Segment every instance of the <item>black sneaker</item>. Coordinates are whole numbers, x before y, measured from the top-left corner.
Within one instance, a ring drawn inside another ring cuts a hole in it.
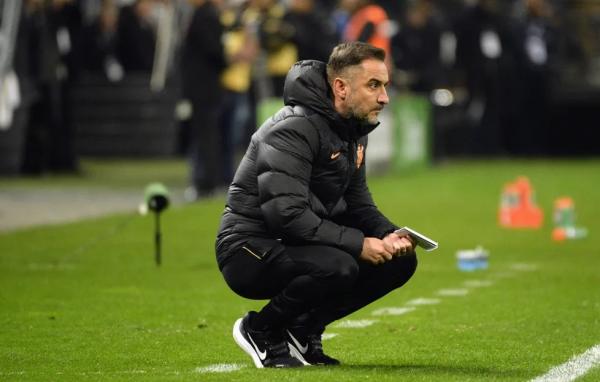
[[[245,352],[251,356],[257,368],[271,367],[276,368],[299,367],[305,365],[296,358],[292,357],[282,333],[275,331],[258,331],[250,329],[249,324],[250,316],[256,314],[255,312],[249,312],[246,316],[237,320],[234,325],[233,330],[233,336],[235,341]]]
[[[315,334],[301,335],[299,332],[292,329],[285,330],[286,339],[290,350],[290,354],[299,360],[305,365],[313,365],[330,366],[339,365],[340,361],[325,354],[322,345],[321,334]]]

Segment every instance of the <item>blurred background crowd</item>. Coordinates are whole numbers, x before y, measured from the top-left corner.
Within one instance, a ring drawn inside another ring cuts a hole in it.
[[[456,156],[519,156],[598,155],[598,121],[600,106],[600,3],[592,0],[137,0],[1,0],[0,17],[0,173],[41,174],[45,172],[77,171],[80,156],[186,156],[190,161],[190,181],[195,197],[209,194],[230,181],[237,159],[270,105],[280,105],[285,75],[295,61],[307,59],[326,60],[333,46],[342,41],[366,41],[387,50],[392,94],[421,98],[429,104],[433,160]]]

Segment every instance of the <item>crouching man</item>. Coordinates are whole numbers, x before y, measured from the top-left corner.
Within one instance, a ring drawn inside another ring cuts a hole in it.
[[[378,115],[389,101],[386,90],[389,80],[384,51],[365,43],[353,42],[335,46],[327,64],[317,61],[300,61],[289,70],[284,87],[284,107],[264,123],[254,135],[229,189],[216,244],[218,265],[229,287],[240,296],[251,299],[269,299],[259,312],[250,312],[235,322],[232,333],[235,341],[253,360],[257,367],[293,367],[305,365],[338,365],[339,361],[323,352],[321,336],[328,324],[350,314],[405,284],[415,272],[417,261],[412,241],[394,234],[396,227],[375,206],[367,185],[365,168],[367,136],[378,124]]]

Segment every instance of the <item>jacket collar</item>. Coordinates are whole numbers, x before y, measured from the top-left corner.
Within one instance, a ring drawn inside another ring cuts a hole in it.
[[[368,122],[359,120],[355,118],[344,118],[336,112],[336,118],[331,125],[333,130],[344,140],[356,140],[368,134],[376,128],[379,124],[379,121],[375,124],[369,124]]]

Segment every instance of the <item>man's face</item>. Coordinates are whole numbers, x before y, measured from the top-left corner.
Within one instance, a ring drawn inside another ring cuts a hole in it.
[[[389,82],[388,71],[384,62],[374,59],[367,59],[359,65],[355,67],[349,68],[346,78],[348,85],[348,93],[344,101],[345,116],[368,122],[370,124],[376,124],[378,121],[378,116],[385,105],[389,103],[389,99],[385,88]]]

